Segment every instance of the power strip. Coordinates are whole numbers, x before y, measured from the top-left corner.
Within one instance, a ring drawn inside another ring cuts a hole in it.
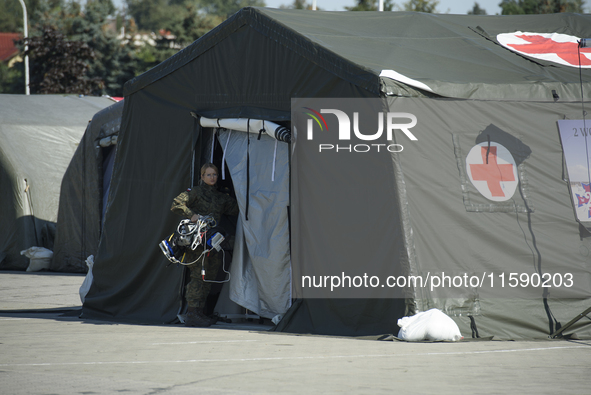
[[[218,251],[222,250],[221,249],[220,245],[225,239],[225,238],[221,233],[217,232],[208,240],[208,245],[213,248],[214,248]]]

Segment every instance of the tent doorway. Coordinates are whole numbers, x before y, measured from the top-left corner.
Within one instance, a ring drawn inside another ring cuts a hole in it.
[[[201,164],[213,162],[219,170],[218,188],[236,199],[240,208],[240,216],[232,223],[230,218],[222,218],[221,226],[231,234],[229,242],[233,247],[230,257],[226,256],[226,268],[232,262],[230,273],[231,281],[213,286],[207,310],[217,312],[223,317],[225,313],[236,314],[235,304],[261,317],[271,318],[288,310],[291,304],[291,269],[289,249],[289,225],[288,221],[289,191],[289,175],[288,144],[268,136],[229,129],[203,127],[196,146],[201,149],[195,152],[193,163],[193,185],[199,185]],[[221,303],[217,303],[220,294],[223,295]],[[222,281],[225,274],[221,271]]]

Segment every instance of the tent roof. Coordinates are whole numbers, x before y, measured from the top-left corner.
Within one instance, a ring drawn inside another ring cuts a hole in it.
[[[0,118],[2,122],[0,126],[0,154],[5,164],[10,163],[15,166],[17,171],[27,174],[43,174],[43,168],[47,172],[56,172],[58,184],[89,122],[95,113],[101,110],[114,101],[103,97],[80,97],[76,95],[20,95],[0,94]],[[32,162],[31,158],[37,158]]]
[[[112,99],[105,97],[100,97],[69,95],[30,95],[0,94],[0,115],[3,125],[26,125],[49,126],[75,126],[83,132],[95,113],[114,103]]]
[[[315,12],[303,10],[282,10],[266,8],[244,8],[215,29],[155,68],[127,83],[125,95],[130,94],[169,74],[195,59],[240,29],[247,27],[282,44],[286,50],[295,52],[336,75],[375,94],[379,94],[380,89],[392,94],[400,94],[399,84],[384,77],[385,87],[380,87],[382,70],[392,70],[416,82],[416,87],[425,85],[436,95],[455,98],[531,100],[553,101],[552,90],[556,91],[562,100],[580,100],[580,76],[578,67],[563,66],[552,62],[527,58],[501,46],[497,40],[497,34],[514,32],[559,33],[581,37],[591,37],[591,15],[567,14],[505,16],[444,15],[407,12]],[[591,85],[591,69],[583,69],[581,74],[585,85]]]

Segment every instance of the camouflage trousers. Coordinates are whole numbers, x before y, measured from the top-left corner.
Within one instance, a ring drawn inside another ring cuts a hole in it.
[[[203,281],[202,276],[202,268],[205,268],[206,274],[205,279],[210,281],[215,280],[222,264],[222,253],[212,251],[207,255],[206,253],[204,264],[202,258],[193,264],[189,265],[188,266],[190,273],[190,281],[186,287],[186,298],[188,307],[203,308],[205,307],[205,303],[210,292],[212,283],[207,281]]]

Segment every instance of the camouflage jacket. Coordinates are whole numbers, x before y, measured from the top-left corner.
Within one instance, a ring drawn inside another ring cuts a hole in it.
[[[188,191],[183,192],[174,199],[172,204],[171,211],[184,217],[190,219],[194,214],[207,215],[212,215],[219,225],[222,214],[237,216],[239,212],[238,204],[235,199],[225,194],[218,191],[216,186],[211,186],[203,184]]]

